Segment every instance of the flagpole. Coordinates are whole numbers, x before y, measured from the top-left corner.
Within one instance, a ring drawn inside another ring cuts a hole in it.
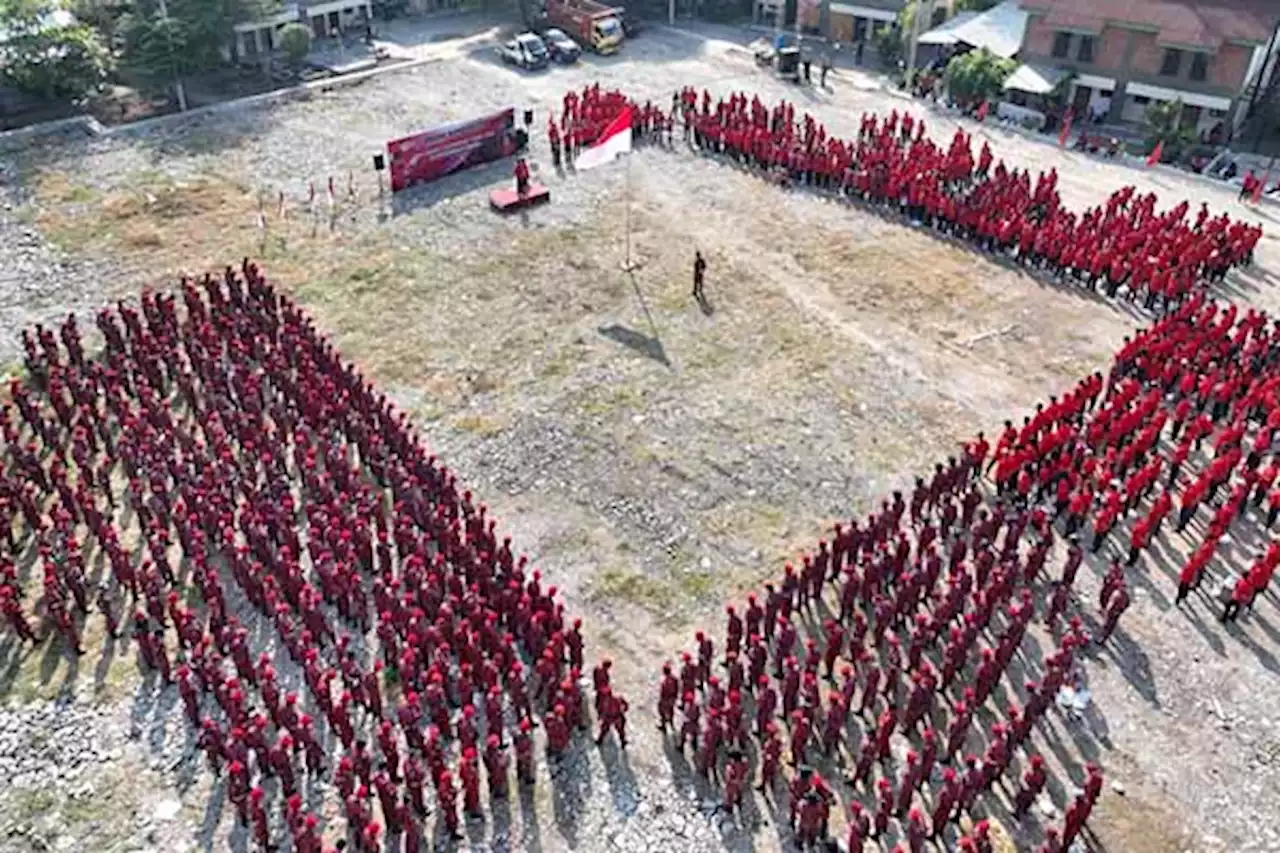
[[[640,264],[632,258],[631,235],[631,190],[630,163],[634,152],[629,152],[625,155],[626,161],[624,168],[624,232],[625,258],[622,267],[623,271],[630,273],[640,269]]]
[[[625,180],[624,201],[625,256],[624,269],[629,272],[633,269],[631,257],[631,236],[630,219],[631,197],[630,167],[631,155],[629,152],[626,158],[624,182]]]

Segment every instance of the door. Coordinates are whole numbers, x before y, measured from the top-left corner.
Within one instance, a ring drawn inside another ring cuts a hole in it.
[[[1081,117],[1089,116],[1089,105],[1092,93],[1091,87],[1081,85],[1077,85],[1072,99],[1072,104],[1076,116]]]
[[[1196,130],[1198,126],[1202,109],[1202,107],[1185,104],[1182,113],[1180,122],[1181,126]]]

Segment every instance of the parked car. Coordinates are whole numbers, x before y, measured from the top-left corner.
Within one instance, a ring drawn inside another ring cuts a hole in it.
[[[566,64],[571,64],[577,61],[582,53],[579,45],[560,29],[552,28],[544,31],[542,37],[553,60]]]
[[[498,53],[504,62],[525,69],[538,69],[546,67],[549,61],[549,53],[546,46],[540,37],[533,33],[527,32],[521,34],[499,46]]]

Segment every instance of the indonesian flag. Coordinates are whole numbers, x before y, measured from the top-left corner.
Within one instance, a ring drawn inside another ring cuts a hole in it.
[[[1254,205],[1259,203],[1266,186],[1270,178],[1271,171],[1269,167],[1260,181],[1256,183],[1251,194],[1251,201]]]
[[[634,110],[629,106],[621,112],[604,130],[596,142],[582,151],[575,160],[575,168],[580,170],[592,168],[610,163],[620,155],[632,151],[632,134],[631,127]]]
[[[1163,151],[1163,140],[1158,140],[1155,147],[1147,159],[1146,162],[1147,167],[1152,167],[1159,163],[1162,157]]]
[[[984,123],[989,111],[989,100],[983,100],[978,109],[976,115],[976,121],[979,123]]]
[[[1064,118],[1063,125],[1059,137],[1058,142],[1059,148],[1064,147],[1069,137],[1072,128],[1073,116],[1069,110]]]

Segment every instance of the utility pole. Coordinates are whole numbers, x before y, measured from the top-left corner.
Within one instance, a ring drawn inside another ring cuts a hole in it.
[[[675,0],[669,0],[668,7],[669,25],[674,26],[675,22],[676,4]]]
[[[1270,70],[1278,36],[1280,36],[1280,18],[1278,18],[1270,38],[1262,64],[1249,101],[1248,110],[1252,113]]]
[[[914,12],[908,34],[906,76],[910,78],[916,66],[919,36],[925,31],[926,23],[932,21],[934,9],[934,0],[916,0]]]
[[[172,32],[169,26],[169,18],[165,0],[158,0],[158,5],[161,16],[166,25],[166,35],[168,42],[172,76],[174,81],[175,90],[180,111],[184,112],[188,109],[184,86],[181,79],[177,74],[174,59],[175,51],[172,36]]]
[[[1272,69],[1274,54],[1280,32],[1280,18],[1278,18],[1267,47],[1265,56],[1252,92],[1246,114],[1254,119],[1259,126],[1253,146],[1255,154],[1259,150],[1264,136],[1269,129],[1267,123],[1256,113],[1260,95],[1267,82],[1269,73]],[[1271,93],[1271,87],[1267,85],[1268,97]]]

